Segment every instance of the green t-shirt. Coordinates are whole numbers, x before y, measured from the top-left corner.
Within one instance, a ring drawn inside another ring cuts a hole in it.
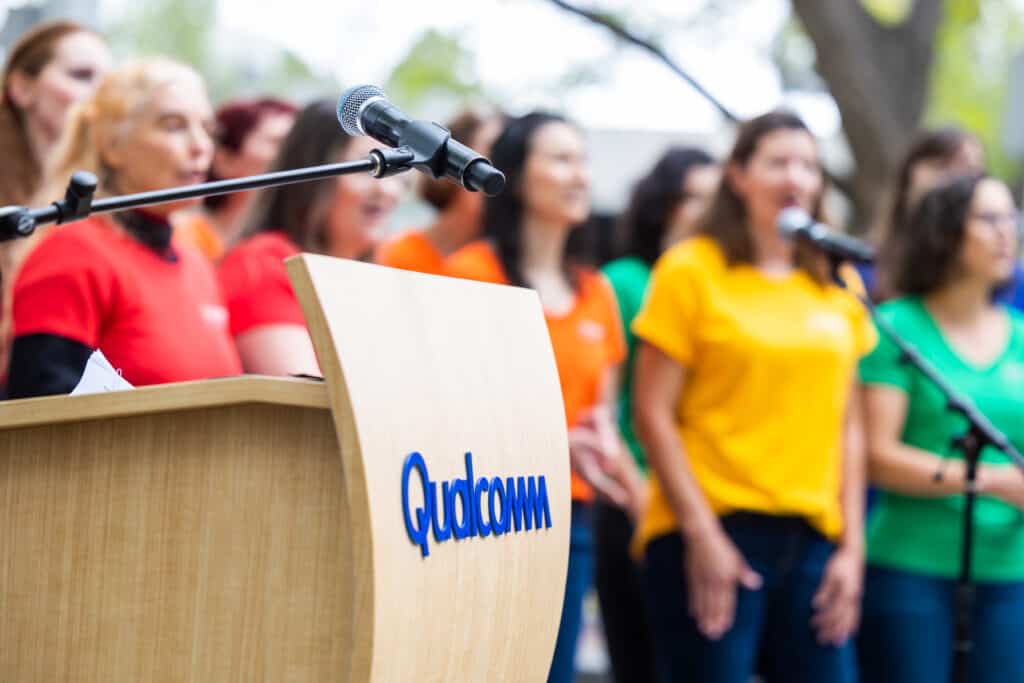
[[[945,378],[951,387],[969,400],[1021,450],[1024,446],[1024,320],[1017,312],[1006,309],[1012,327],[1006,350],[988,367],[978,368],[959,356],[949,345],[919,297],[908,297],[888,302],[879,308],[880,315]],[[935,498],[909,496],[883,491],[867,522],[867,555],[869,564],[949,578],[958,576],[961,544],[963,495]],[[898,348],[880,331],[880,345],[860,363],[860,376],[864,383],[890,385],[909,395],[903,443],[949,458],[963,459],[961,452],[952,446],[952,439],[966,430],[966,420],[949,412],[941,394],[918,370],[900,362]],[[984,581],[1024,580],[1024,512],[992,497],[978,496],[975,508],[974,578]],[[987,447],[982,453],[982,462],[1011,466],[1004,455]]]
[[[632,417],[632,380],[637,338],[631,331],[631,323],[641,309],[651,272],[651,268],[644,260],[634,257],[624,257],[604,265],[603,272],[613,287],[617,300],[627,346],[627,356],[622,372],[622,384],[618,404],[619,429],[640,469],[646,473],[646,461],[634,428]]]

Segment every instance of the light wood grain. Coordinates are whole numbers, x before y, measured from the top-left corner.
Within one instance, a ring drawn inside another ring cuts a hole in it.
[[[568,445],[557,373],[539,299],[530,291],[405,272],[355,262],[305,255],[288,260],[289,273],[304,310],[327,386],[340,438],[348,497],[355,600],[349,631],[353,634],[351,656],[343,662],[341,680],[357,683],[520,681],[532,683],[545,680],[553,651],[565,586],[570,516]],[[545,475],[550,496],[552,529],[436,543],[426,559],[408,538],[402,518],[401,465],[412,451],[422,452],[435,482],[465,476],[464,453],[472,450],[477,477]]]
[[[49,397],[0,402],[0,428],[51,424],[92,419],[98,419],[165,412],[231,404],[262,403],[315,408],[329,408],[329,402],[324,382],[295,378],[277,378],[247,375],[246,376],[144,387],[123,391],[66,397]]]
[[[135,681],[220,682],[220,681],[344,681],[339,674],[352,635],[344,630],[351,610],[351,568],[345,497],[335,431],[328,409],[255,403],[272,397],[295,403],[319,404],[314,387],[241,380],[124,393],[141,402],[136,411],[121,405],[122,396],[48,399],[33,403],[62,420],[56,425],[0,426],[0,680],[20,683]],[[246,405],[226,405],[187,410],[180,403],[215,403],[214,394]],[[136,413],[107,419],[93,419],[110,412]],[[117,398],[116,409],[103,401]]]

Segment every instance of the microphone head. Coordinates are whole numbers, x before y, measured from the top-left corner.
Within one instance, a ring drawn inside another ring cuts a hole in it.
[[[815,223],[814,219],[802,208],[793,206],[785,209],[779,214],[777,221],[777,227],[781,236],[788,239],[792,238],[800,231],[812,227]]]
[[[386,99],[385,93],[379,88],[373,85],[362,85],[349,88],[340,96],[337,107],[337,117],[345,133],[351,136],[366,136],[361,124],[361,112],[366,103],[375,98]]]

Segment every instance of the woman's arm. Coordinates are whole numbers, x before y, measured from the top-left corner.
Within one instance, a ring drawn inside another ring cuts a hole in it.
[[[234,338],[245,373],[283,376],[300,375],[322,376],[310,337],[305,326],[293,324],[273,324],[254,327],[239,334]]]
[[[885,489],[906,495],[925,497],[941,497],[963,493],[965,484],[965,464],[963,460],[945,458],[903,443],[902,438],[908,407],[908,396],[904,391],[887,385],[869,385],[865,391],[865,419],[869,474],[871,482]],[[1020,508],[1024,508],[1024,478],[1012,468],[982,464],[978,469],[977,484],[979,492],[990,494]]]
[[[89,346],[65,337],[49,334],[31,334],[18,337],[13,341],[8,379],[8,397],[13,399],[69,393],[76,387],[82,376],[92,350]]]
[[[836,550],[830,559],[813,602],[815,613],[813,620],[820,642],[841,645],[855,632],[859,621],[865,557],[864,524],[867,471],[863,408],[864,396],[859,383],[855,383],[850,392],[844,424],[840,498],[843,514],[843,531]]]
[[[739,585],[755,591],[761,584],[761,577],[752,570],[724,531],[705,498],[688,462],[684,446],[678,436],[675,411],[685,386],[686,370],[673,359],[649,344],[641,342],[637,351],[634,382],[634,416],[636,428],[648,458],[680,526],[685,546],[685,568],[690,610],[704,636],[717,640],[731,627],[735,614],[736,593]]]
[[[600,394],[600,399],[589,416],[577,429],[592,430],[590,435],[581,435],[583,440],[577,440],[577,445],[584,446],[588,437],[592,439],[591,449],[601,456],[600,465],[601,478],[610,477],[625,496],[623,501],[611,500],[626,509],[635,522],[640,518],[646,499],[646,484],[618,428],[617,411],[618,398],[621,387],[622,365],[615,365],[606,372]],[[602,482],[590,482],[607,497],[603,490]]]

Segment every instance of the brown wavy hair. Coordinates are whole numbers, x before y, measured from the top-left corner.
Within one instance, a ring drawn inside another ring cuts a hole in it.
[[[0,158],[4,159],[0,167],[0,205],[27,203],[38,188],[42,178],[43,169],[40,161],[35,158],[30,147],[22,114],[11,97],[9,91],[11,76],[17,72],[35,79],[53,59],[57,44],[65,37],[76,33],[92,31],[74,22],[68,21],[54,21],[39,24],[22,35],[11,49],[3,68],[2,79],[3,96],[0,100]]]
[[[696,232],[714,240],[723,252],[729,265],[752,264],[756,258],[755,245],[750,231],[746,204],[725,174],[707,209],[698,222]],[[782,130],[803,131],[814,137],[805,122],[794,113],[784,110],[775,110],[746,121],[739,129],[736,141],[724,165],[746,167],[755,154],[762,139],[772,133]],[[805,270],[820,283],[828,282],[829,275],[824,258],[801,245],[797,245],[795,265]],[[826,181],[823,175],[823,187],[813,207],[812,215],[816,221],[827,222],[823,214],[823,199],[827,190]]]

